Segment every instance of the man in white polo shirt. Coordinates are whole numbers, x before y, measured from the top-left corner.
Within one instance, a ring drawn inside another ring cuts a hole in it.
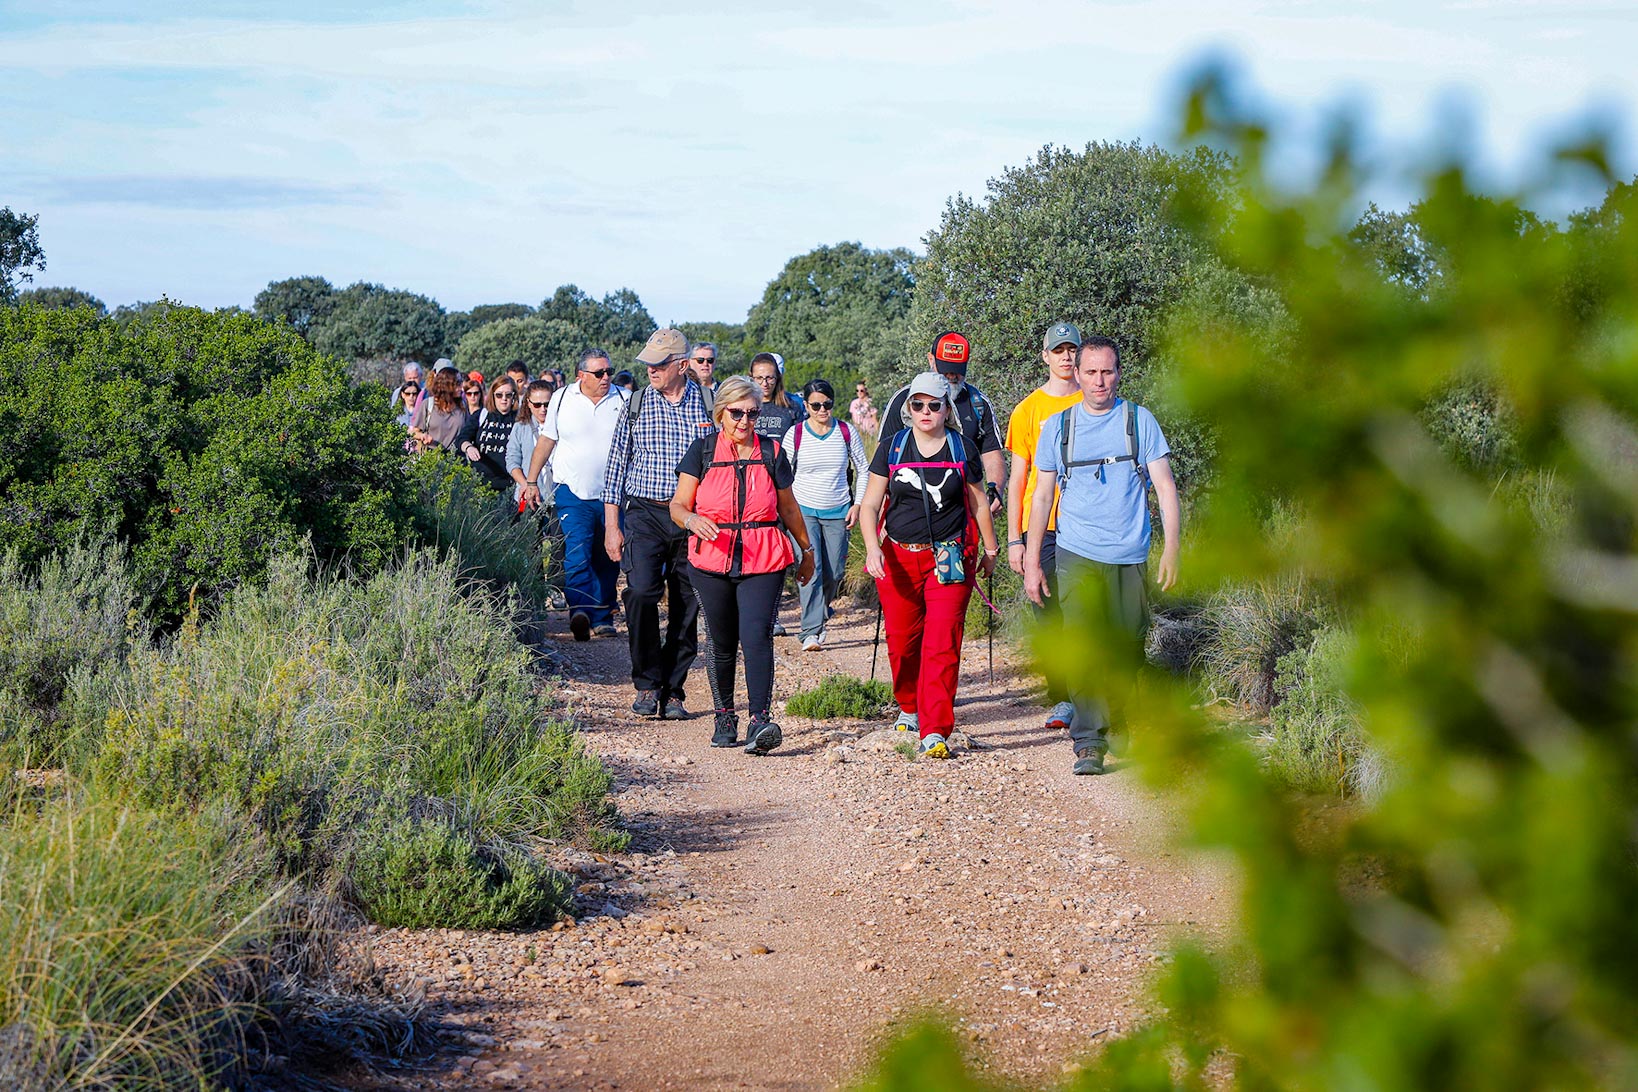
[[[531,505],[540,499],[536,483],[549,457],[555,489],[554,498],[565,541],[564,555],[566,596],[571,613],[570,629],[577,642],[615,634],[611,616],[619,568],[602,548],[606,531],[602,495],[606,464],[628,395],[622,388],[611,387],[612,366],[606,351],[590,348],[582,354],[577,367],[577,382],[554,393],[526,474],[526,498]]]

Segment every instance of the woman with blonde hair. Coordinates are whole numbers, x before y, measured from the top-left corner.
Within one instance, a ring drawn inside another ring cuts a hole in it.
[[[744,748],[747,754],[763,756],[783,742],[781,730],[770,718],[774,657],[772,641],[775,614],[786,568],[793,563],[792,538],[802,552],[797,574],[800,584],[812,579],[814,561],[804,521],[791,487],[795,473],[778,442],[757,435],[753,426],[763,398],[756,384],[740,375],[724,380],[716,393],[713,414],[718,430],[693,442],[677,466],[678,484],[669,506],[672,520],[689,533],[690,582],[697,596],[710,654],[708,675],[715,705],[714,747],[736,746],[738,727],[733,698],[736,649],[744,652],[750,718]]]

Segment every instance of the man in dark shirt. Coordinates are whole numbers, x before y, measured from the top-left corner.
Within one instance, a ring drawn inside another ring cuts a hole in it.
[[[968,339],[959,332],[947,331],[938,335],[928,356],[929,366],[943,376],[951,388],[964,439],[979,452],[984,472],[986,494],[993,514],[1001,508],[1001,484],[1007,479],[999,428],[993,406],[983,394],[966,380],[971,351]],[[909,387],[899,388],[889,400],[881,418],[881,439],[884,444],[906,426],[903,413]]]

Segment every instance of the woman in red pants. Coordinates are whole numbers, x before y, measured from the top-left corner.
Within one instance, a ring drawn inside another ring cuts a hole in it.
[[[877,446],[859,516],[869,574],[876,580],[884,614],[895,697],[901,711],[895,728],[919,730],[922,755],[947,759],[966,609],[979,571],[992,571],[998,553],[977,444],[962,439],[946,379],[931,370],[914,377],[903,405],[903,428]]]

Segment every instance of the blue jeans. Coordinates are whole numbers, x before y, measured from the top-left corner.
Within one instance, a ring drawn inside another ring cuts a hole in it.
[[[593,627],[610,623],[618,573],[618,564],[609,558],[604,548],[605,523],[603,502],[599,499],[585,500],[578,497],[565,485],[557,485],[554,491],[557,519],[561,526],[564,542],[565,594],[570,611],[587,613]]]
[[[830,603],[836,598],[845,567],[849,543],[849,534],[844,517],[821,519],[804,510],[802,514],[810,544],[815,552],[814,579],[805,585],[799,585],[801,612],[800,631],[803,638],[817,635],[825,628]]]

